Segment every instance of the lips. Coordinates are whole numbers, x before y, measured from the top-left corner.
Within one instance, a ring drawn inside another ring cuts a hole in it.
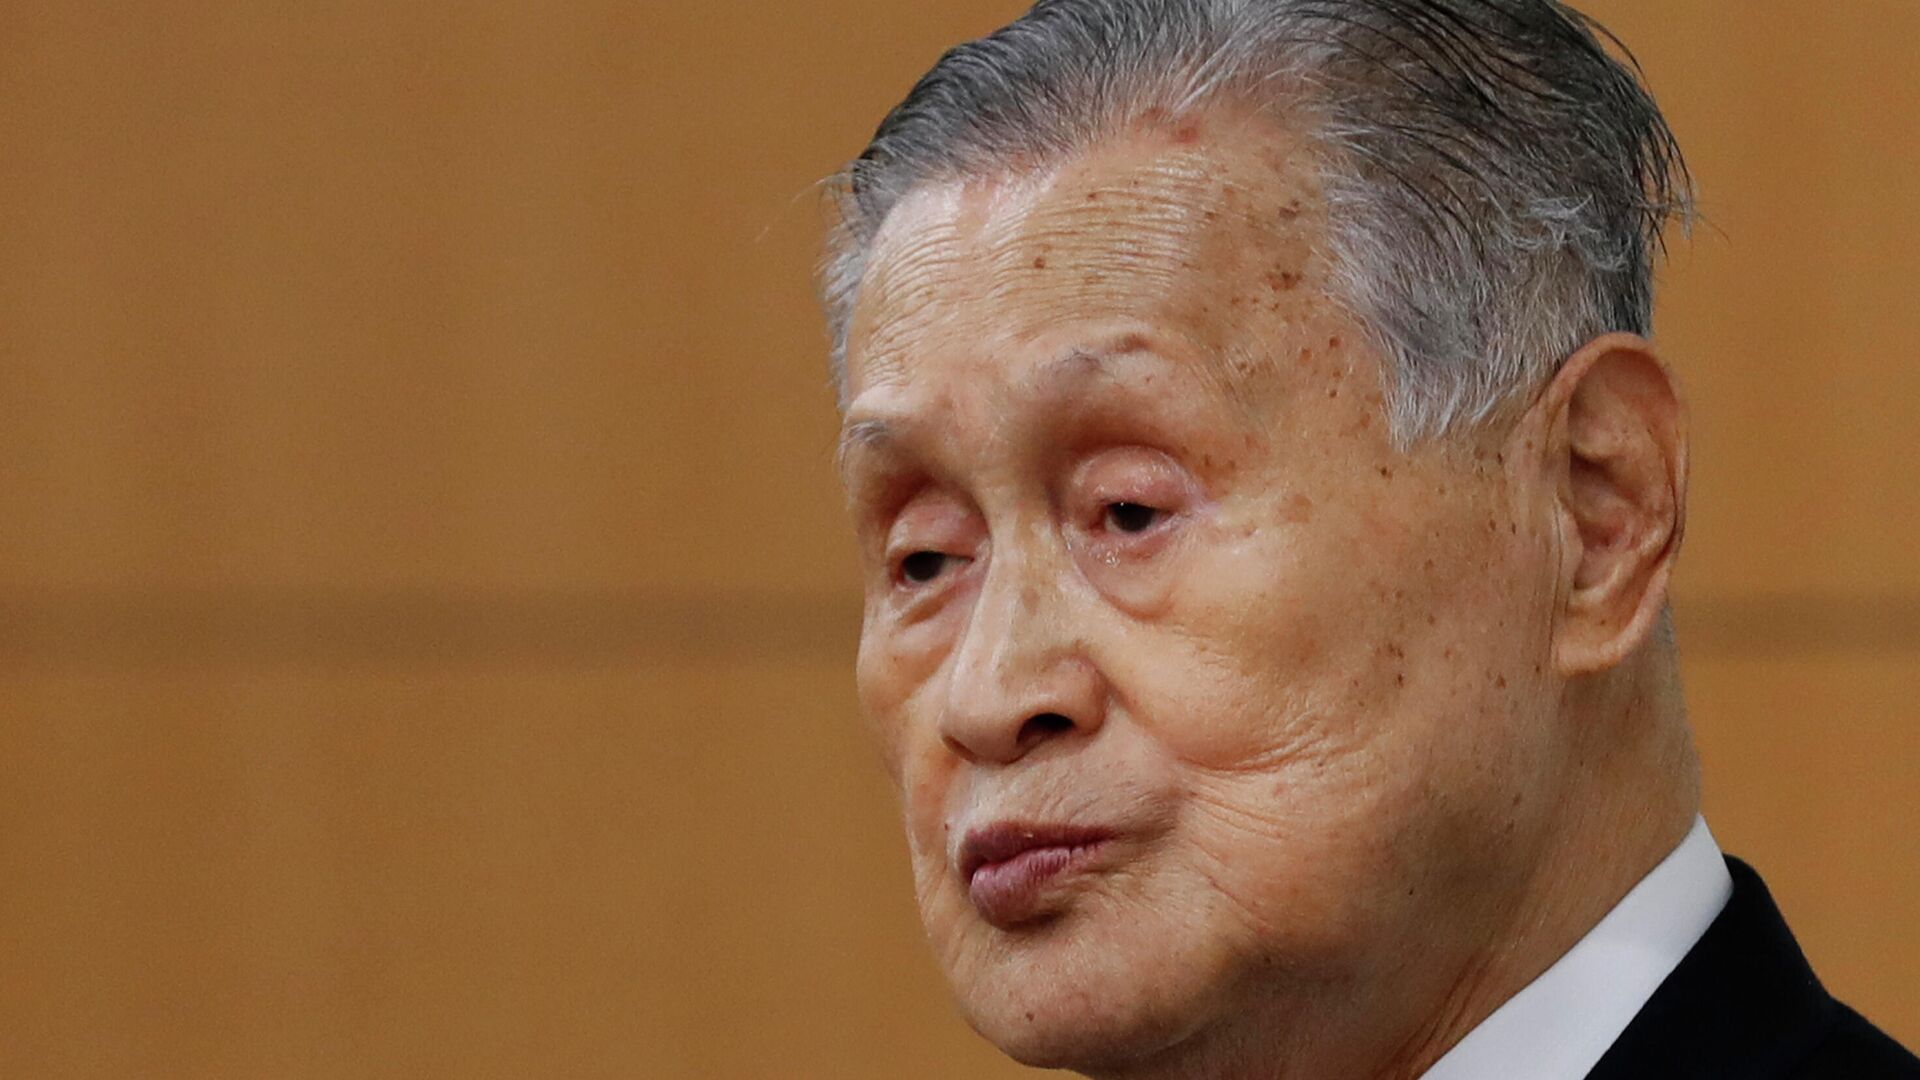
[[[1048,903],[1058,885],[1074,873],[1091,868],[1114,834],[1109,830],[1094,827],[1004,822],[969,832],[959,854],[959,868],[971,901],[989,923],[1007,929],[1052,913]]]

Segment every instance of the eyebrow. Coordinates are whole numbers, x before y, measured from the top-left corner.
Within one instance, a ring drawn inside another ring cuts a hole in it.
[[[1073,346],[1040,363],[1023,382],[1042,389],[1042,393],[1059,393],[1062,389],[1115,375],[1116,360],[1143,353],[1171,366],[1172,362],[1145,333],[1125,332],[1105,341]],[[840,432],[834,456],[836,466],[844,480],[848,475],[853,456],[870,448],[885,452],[900,441],[894,423],[884,418],[865,418],[845,424]],[[1205,390],[1218,393],[1224,389],[1210,372],[1201,381]],[[1230,391],[1221,395],[1231,402],[1235,396]]]
[[[1076,346],[1041,365],[1035,381],[1054,382],[1089,378],[1098,375],[1110,375],[1115,359],[1139,353],[1160,356],[1147,337],[1138,333],[1125,333],[1106,343],[1089,346]]]
[[[1080,381],[1107,373],[1112,359],[1130,352],[1146,350],[1145,342],[1136,335],[1127,335],[1117,348],[1093,348],[1078,346],[1042,363],[1032,378],[1033,383],[1048,386]],[[853,421],[844,425],[838,437],[834,457],[836,466],[844,478],[855,453],[869,449],[885,450],[899,441],[894,425],[886,419],[868,418]]]
[[[834,458],[837,469],[844,478],[847,474],[852,456],[858,451],[871,448],[884,448],[898,441],[892,425],[887,420],[875,418],[855,421],[843,427],[837,441]]]
[[[1033,378],[1035,384],[1050,389],[1105,378],[1117,378],[1116,361],[1132,356],[1144,354],[1168,368],[1177,368],[1195,374],[1201,391],[1231,405],[1244,407],[1241,388],[1226,370],[1199,357],[1195,363],[1178,363],[1145,334],[1128,331],[1115,337],[1110,342],[1097,345],[1076,347],[1043,364]]]

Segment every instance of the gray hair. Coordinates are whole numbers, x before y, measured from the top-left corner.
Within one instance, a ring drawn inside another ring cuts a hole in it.
[[[1368,330],[1384,359],[1388,420],[1402,446],[1491,419],[1514,397],[1543,384],[1578,346],[1609,330],[1651,334],[1653,258],[1668,220],[1691,218],[1691,181],[1677,144],[1624,45],[1590,18],[1554,0],[1039,0],[1026,15],[995,33],[949,50],[889,114],[837,184],[839,218],[821,275],[837,386],[844,395],[848,325],[872,243],[892,207],[919,185],[1025,169],[1066,156],[1153,114],[1179,115],[1227,98],[1275,110],[1317,149],[1328,210],[1326,249],[1336,296]]]

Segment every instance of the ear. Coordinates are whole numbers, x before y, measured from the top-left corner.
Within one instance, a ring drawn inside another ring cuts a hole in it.
[[[1533,408],[1536,431],[1544,429],[1545,475],[1554,480],[1555,517],[1560,551],[1554,661],[1565,678],[1612,669],[1643,643],[1666,603],[1669,579],[1684,530],[1688,457],[1687,416],[1674,376],[1643,337],[1614,332],[1593,340],[1569,358]]]

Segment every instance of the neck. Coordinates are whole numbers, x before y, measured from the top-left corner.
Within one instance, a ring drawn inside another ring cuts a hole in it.
[[[1491,1013],[1565,954],[1686,837],[1700,809],[1699,763],[1686,720],[1674,653],[1665,643],[1651,643],[1617,669],[1567,686],[1557,721],[1570,735],[1557,812],[1546,826],[1530,873],[1506,907],[1510,916],[1495,925],[1480,954],[1463,969],[1458,984],[1433,1014],[1442,1019],[1412,1041],[1396,1063],[1372,1077],[1416,1078]]]
[[[1699,762],[1686,721],[1674,652],[1663,643],[1653,643],[1615,670],[1568,686],[1558,720],[1571,739],[1558,805],[1523,887],[1507,906],[1510,916],[1496,926],[1483,951],[1436,1014],[1447,1019],[1414,1043],[1399,1065],[1373,1076],[1415,1078],[1490,1014],[1564,955],[1685,838],[1700,810]]]

